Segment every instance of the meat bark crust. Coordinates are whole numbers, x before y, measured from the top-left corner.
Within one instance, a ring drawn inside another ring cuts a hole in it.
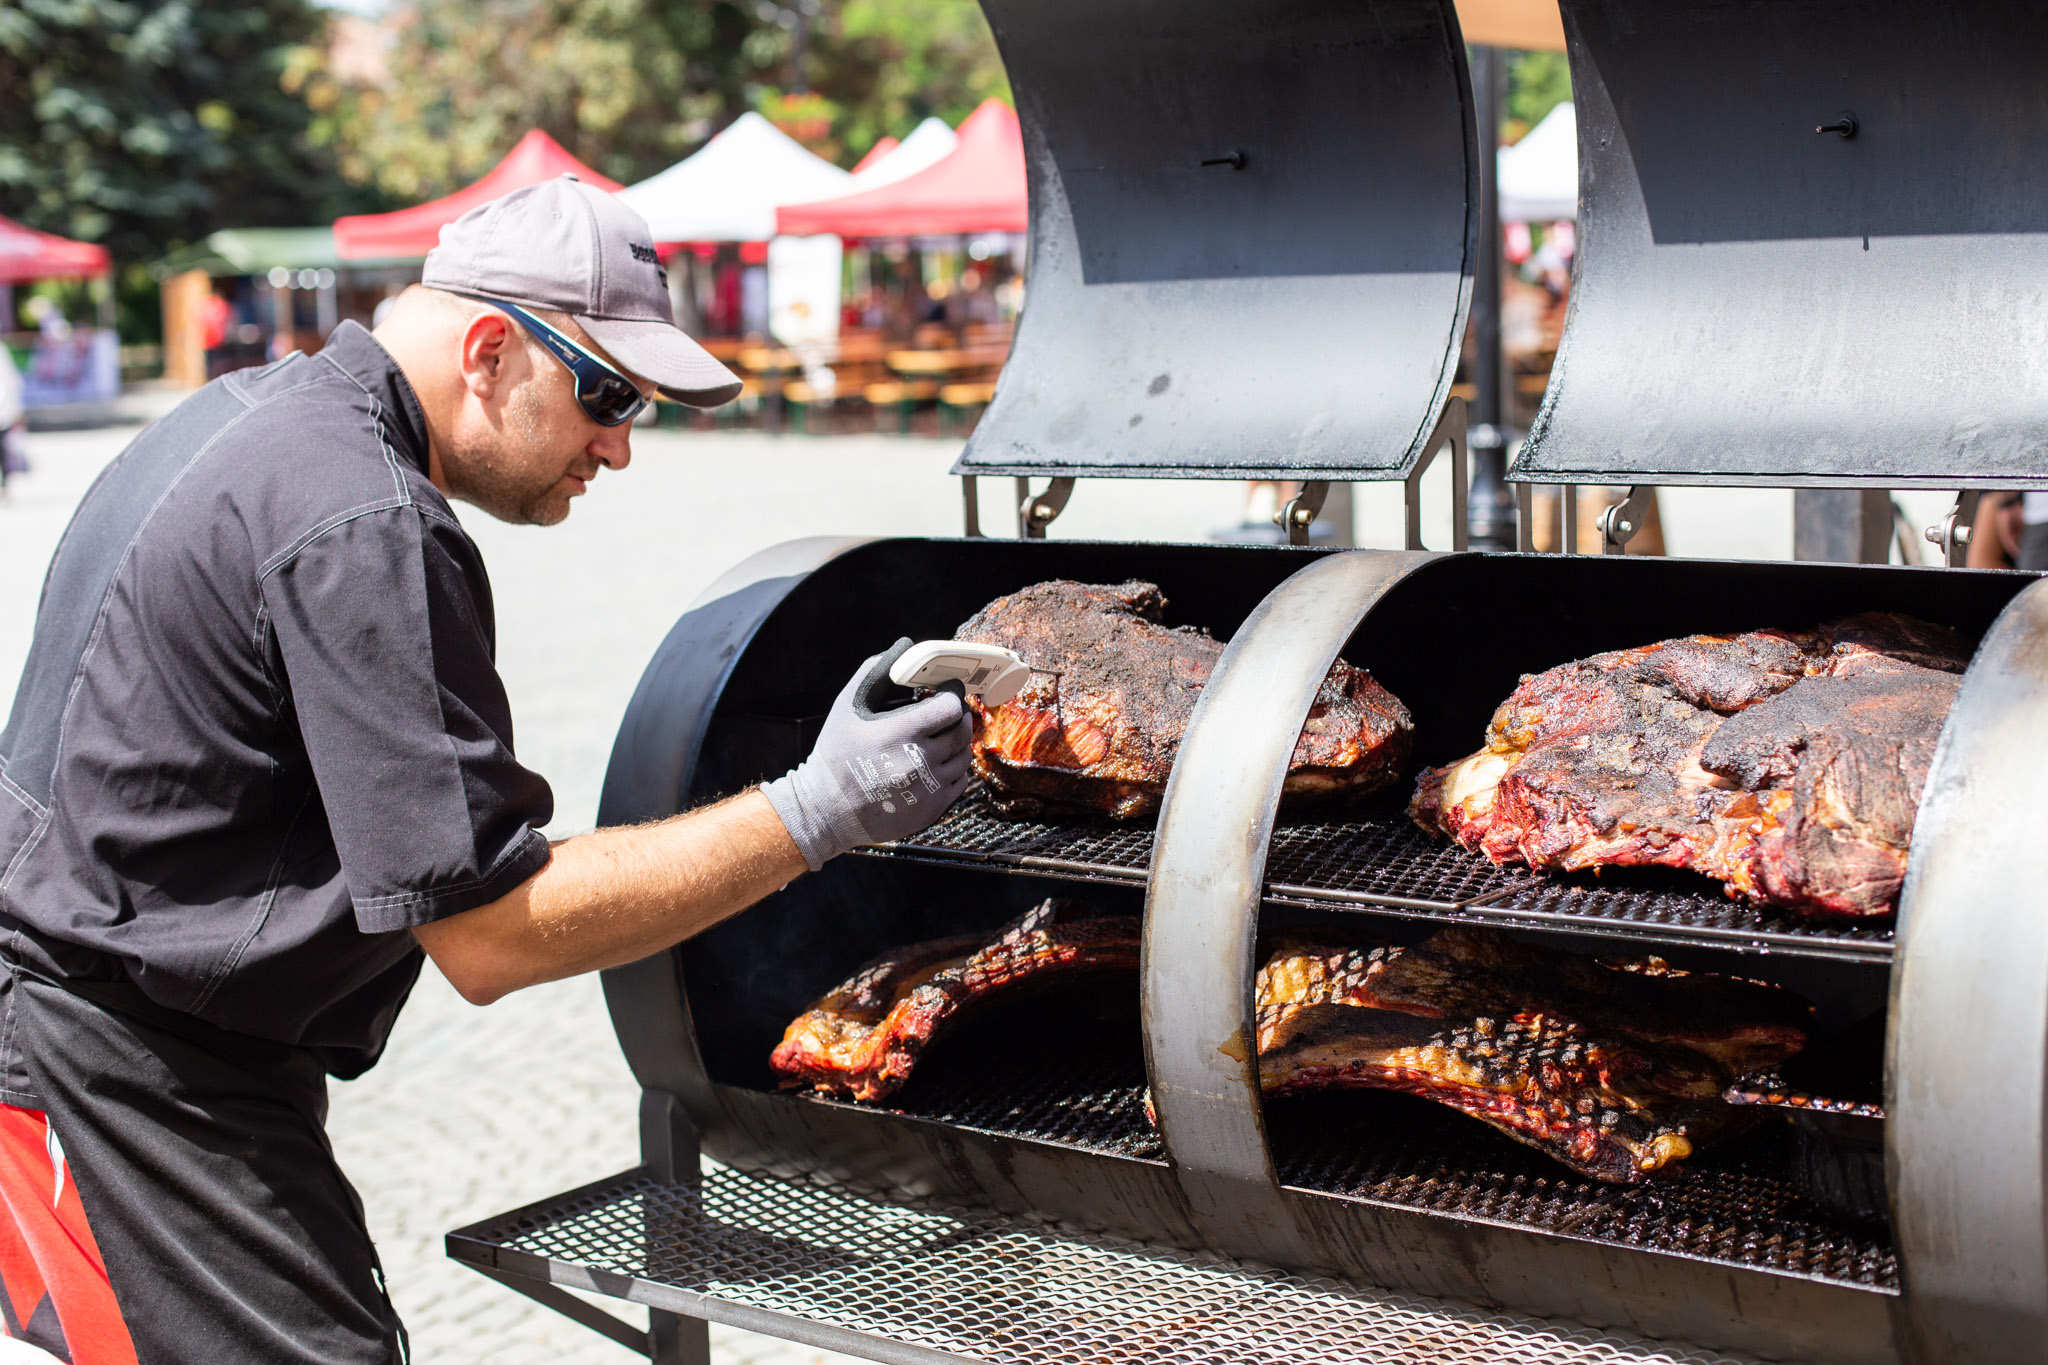
[[[950,938],[902,947],[872,960],[789,1025],[769,1061],[782,1086],[866,1102],[887,1099],[907,1081],[925,1049],[970,1010],[1101,973],[1137,973],[1140,932],[1137,918],[1098,916],[1084,902],[1053,897],[994,934]]]
[[[1655,958],[1608,964],[1512,941],[1488,930],[1456,926],[1412,947],[1297,945],[1278,949],[1257,975],[1260,1086],[1269,1097],[1329,1089],[1382,1089],[1412,1094],[1456,1108],[1596,1180],[1637,1183],[1750,1122],[1751,1115],[1719,1098],[1737,1075],[1785,1060],[1805,1044],[1811,1009],[1788,991],[1741,979],[1674,971]]]
[[[1956,633],[1902,616],[1872,613],[1830,621],[1810,632],[1760,631],[1731,636],[1693,636],[1595,656],[1527,677],[1492,717],[1485,748],[1460,762],[1419,775],[1410,817],[1497,862],[1565,871],[1607,865],[1655,865],[1694,870],[1724,882],[1730,895],[1828,918],[1891,914],[1904,876],[1912,824],[1938,736],[1970,654]]]
[[[1196,626],[1168,628],[1160,620],[1167,600],[1155,584],[1139,581],[1099,586],[1057,579],[996,599],[959,627],[955,637],[1014,649],[1034,671],[1031,681],[1013,700],[990,709],[969,698],[975,721],[972,762],[1000,812],[1018,819],[1075,810],[1128,820],[1155,812],[1196,702],[1223,650],[1223,644]],[[1393,782],[1411,748],[1412,720],[1404,706],[1366,673],[1340,658],[1323,681],[1291,756],[1282,794],[1294,798],[1365,794]]]

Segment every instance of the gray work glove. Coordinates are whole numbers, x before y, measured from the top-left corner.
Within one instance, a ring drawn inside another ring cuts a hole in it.
[[[894,686],[887,677],[888,668],[913,642],[906,638],[867,661],[836,697],[810,756],[794,770],[762,788],[811,870],[855,847],[903,838],[927,828],[961,793],[968,783],[971,727],[962,698],[949,690],[895,710],[874,711],[870,703],[883,689]]]

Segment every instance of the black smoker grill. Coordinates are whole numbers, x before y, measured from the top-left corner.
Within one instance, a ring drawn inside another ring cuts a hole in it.
[[[1463,471],[1462,406],[1447,397],[1468,306],[1475,238],[1472,95],[1449,1],[986,0],[1023,115],[1033,188],[1034,296],[998,396],[966,452],[967,539],[793,542],[740,565],[685,613],[646,673],[619,733],[600,821],[654,819],[777,774],[803,755],[833,691],[865,653],[899,634],[941,638],[989,598],[1043,578],[1149,579],[1230,645],[1196,713],[1156,827],[1000,821],[974,793],[918,839],[843,859],[676,951],[606,975],[618,1037],[643,1088],[641,1168],[450,1235],[451,1254],[663,1361],[703,1360],[705,1318],[891,1361],[1607,1361],[2022,1362],[2048,1338],[2048,837],[2048,592],[2027,575],[1854,566],[1422,552],[1415,506],[1419,470],[1444,447]],[[2038,169],[2048,126],[2048,8],[2015,0],[1953,8],[1896,0],[1565,0],[1582,140],[1582,256],[1563,353],[1514,478],[1536,482],[2032,487],[2048,477],[2048,178]],[[1818,925],[1732,903],[1702,879],[1646,872],[1560,878],[1495,867],[1409,828],[1397,793],[1358,812],[1276,815],[1279,779],[1317,683],[1338,653],[1370,669],[1415,711],[1420,762],[1467,753],[1520,672],[1681,632],[1799,624],[1866,608],[1899,610],[1987,634],[1951,718],[1924,803],[1898,927]],[[1882,1079],[1840,1099],[1866,1147],[1875,1207],[1846,1204],[1793,1126],[1769,1125],[1642,1189],[1593,1184],[1457,1115],[1393,1095],[1260,1103],[1246,1040],[1259,927],[1349,923],[1411,941],[1450,921],[1486,923],[1581,951],[1652,950],[1682,965],[1780,980],[1816,1002],[1822,1035],[1887,1029]],[[998,925],[1045,895],[1071,890],[1146,920],[1141,1000],[983,1020],[935,1050],[890,1109],[776,1093],[765,1060],[785,1023],[864,958],[898,943]],[[1288,517],[1298,535],[1330,480],[1407,479],[1410,549],[1390,552],[1044,541],[1045,528],[1083,475],[1289,478],[1307,485]],[[975,478],[1019,480],[1019,539],[977,537]],[[631,1299],[655,1310],[645,1334],[558,1288]],[[1635,516],[1631,498],[1602,527],[1617,550]],[[1952,563],[1973,494],[1941,532]]]

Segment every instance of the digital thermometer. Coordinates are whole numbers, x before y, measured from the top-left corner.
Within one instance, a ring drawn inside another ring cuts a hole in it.
[[[998,646],[955,640],[937,640],[914,644],[900,655],[889,668],[889,679],[902,686],[935,690],[947,683],[958,683],[964,692],[979,696],[986,706],[999,706],[1011,700],[1026,685],[1032,671],[1014,651]]]

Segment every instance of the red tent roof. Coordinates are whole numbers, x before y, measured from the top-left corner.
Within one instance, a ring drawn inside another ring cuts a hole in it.
[[[872,146],[860,159],[851,173],[857,174],[884,158],[900,144],[898,139],[885,135]]]
[[[385,214],[348,216],[336,220],[333,226],[337,255],[345,260],[423,258],[437,244],[441,228],[477,206],[518,189],[570,173],[601,189],[616,192],[622,186],[585,166],[544,131],[530,130],[492,170],[469,186],[446,197]]]
[[[35,230],[5,218],[0,218],[0,282],[9,285],[50,277],[96,276],[108,273],[111,267],[110,253],[102,246],[72,240]]]
[[[931,235],[1024,230],[1027,224],[1028,201],[1021,131],[1015,112],[999,100],[987,100],[959,126],[955,151],[926,169],[895,183],[837,198],[778,209],[777,230],[786,234],[832,233],[852,237]]]

